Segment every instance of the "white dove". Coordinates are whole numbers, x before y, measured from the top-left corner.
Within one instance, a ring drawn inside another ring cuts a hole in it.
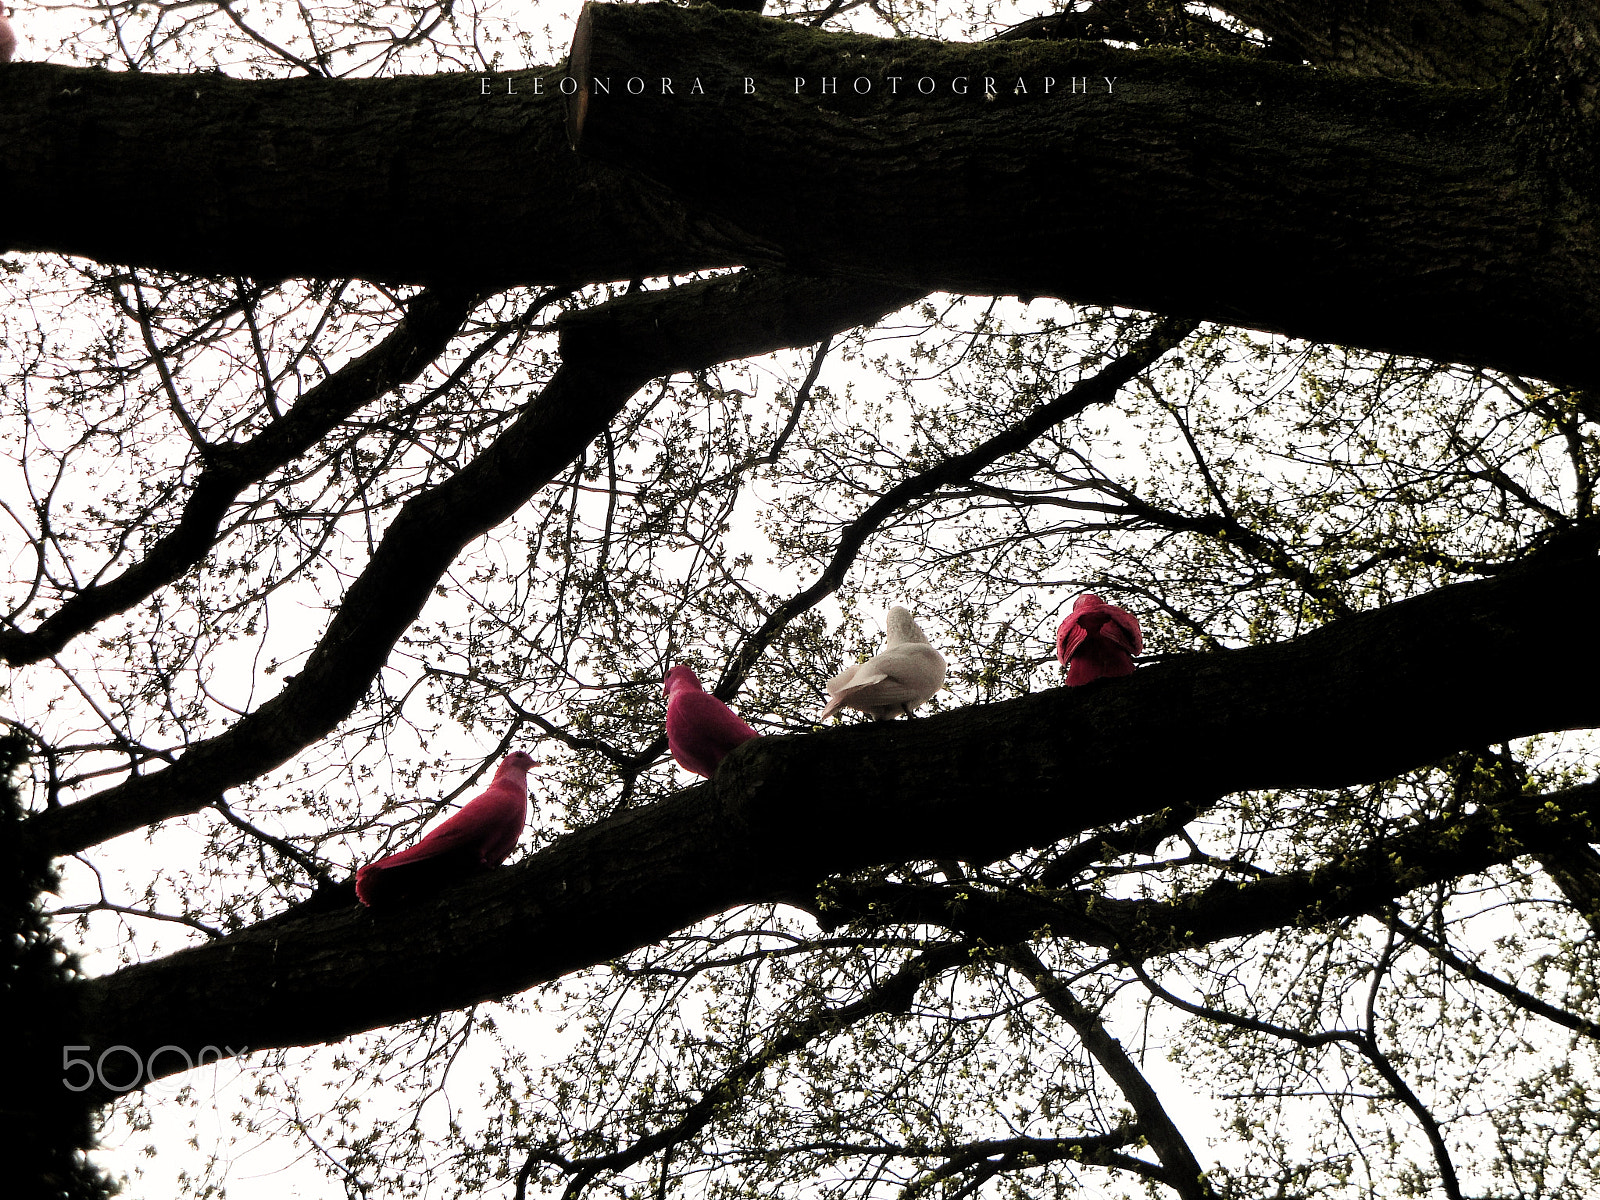
[[[890,607],[887,617],[887,648],[867,661],[848,668],[828,681],[829,702],[816,719],[824,721],[845,706],[858,709],[880,720],[888,720],[903,712],[908,715],[941,688],[947,667],[943,658],[931,645],[906,608]]]

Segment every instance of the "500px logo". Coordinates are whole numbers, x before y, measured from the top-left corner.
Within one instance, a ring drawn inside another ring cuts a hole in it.
[[[159,1046],[144,1058],[134,1048],[121,1044],[108,1047],[93,1062],[87,1057],[75,1057],[72,1052],[92,1050],[88,1045],[63,1045],[63,1084],[69,1091],[82,1092],[97,1084],[101,1089],[118,1094],[132,1090],[142,1083],[156,1081],[155,1063],[160,1056],[169,1052],[182,1056],[184,1071],[206,1065],[205,1055],[208,1051],[215,1055],[214,1062],[248,1053],[247,1047],[236,1051],[230,1047],[203,1046],[193,1057],[185,1048],[171,1044]],[[105,1067],[108,1057],[120,1052],[132,1059],[133,1078],[125,1083],[116,1083],[107,1078]],[[85,1072],[82,1083],[74,1083],[69,1077],[69,1071],[80,1066]]]

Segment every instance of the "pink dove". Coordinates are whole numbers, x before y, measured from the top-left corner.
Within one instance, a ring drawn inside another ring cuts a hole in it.
[[[1108,604],[1092,593],[1084,593],[1075,601],[1072,612],[1058,627],[1056,646],[1057,657],[1067,669],[1066,686],[1080,686],[1099,678],[1129,675],[1136,669],[1131,657],[1143,651],[1142,633],[1137,619],[1122,607]]]
[[[11,61],[17,45],[17,38],[9,18],[10,14],[7,8],[0,6],[0,63]]]
[[[707,778],[712,777],[722,759],[735,747],[760,735],[716,697],[704,691],[698,677],[689,666],[681,664],[671,669],[665,677],[663,692],[667,697],[666,733],[672,756],[681,767]]]
[[[423,837],[416,845],[363,866],[356,874],[356,897],[366,905],[397,895],[419,890],[501,863],[515,847],[525,826],[527,803],[527,772],[539,764],[525,751],[514,751],[502,761],[489,788]]]

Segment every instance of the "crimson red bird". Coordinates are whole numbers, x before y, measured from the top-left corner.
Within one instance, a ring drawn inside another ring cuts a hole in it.
[[[1084,593],[1075,601],[1072,613],[1059,625],[1056,642],[1057,657],[1067,669],[1066,686],[1080,686],[1099,678],[1129,675],[1136,669],[1131,657],[1143,651],[1142,633],[1137,619],[1125,609],[1105,602],[1092,593]]]
[[[697,676],[689,666],[680,664],[668,671],[662,690],[667,699],[666,732],[671,755],[684,769],[708,778],[713,776],[719,763],[736,746],[760,734],[730,710],[726,704],[704,690]]]
[[[540,764],[524,751],[514,751],[502,761],[489,788],[427,834],[415,845],[361,867],[356,876],[356,896],[365,905],[433,888],[451,879],[500,864],[514,849],[525,825],[527,805],[527,772]]]

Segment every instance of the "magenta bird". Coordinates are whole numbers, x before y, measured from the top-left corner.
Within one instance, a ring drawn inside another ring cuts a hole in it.
[[[691,772],[709,778],[713,776],[719,763],[732,749],[759,734],[716,697],[704,691],[698,677],[689,666],[680,664],[671,669],[665,677],[663,692],[667,698],[666,733],[672,756],[679,765]]]
[[[1137,619],[1123,608],[1106,603],[1091,592],[1077,597],[1072,613],[1059,625],[1056,642],[1057,657],[1067,669],[1066,686],[1080,686],[1099,678],[1129,675],[1136,669],[1131,657],[1143,651],[1142,633]]]
[[[363,866],[356,874],[356,896],[365,906],[436,887],[449,880],[500,864],[514,849],[525,825],[527,805],[527,772],[540,764],[524,751],[514,751],[502,761],[489,788],[423,837],[416,845]]]

